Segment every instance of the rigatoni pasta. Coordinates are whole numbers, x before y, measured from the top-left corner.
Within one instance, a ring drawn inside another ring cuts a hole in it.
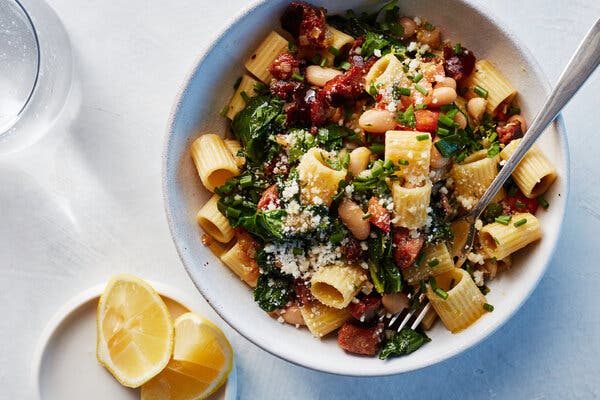
[[[483,89],[487,95],[486,97],[487,103],[487,110],[491,115],[501,103],[509,103],[513,99],[517,92],[505,77],[487,60],[478,60],[475,65],[475,70],[466,82],[466,86],[469,90],[466,96],[471,97],[478,95],[475,88]]]
[[[542,237],[541,227],[538,219],[530,213],[517,213],[512,216],[507,224],[496,222],[486,225],[481,230],[480,239],[483,250],[491,257],[501,260],[529,244],[538,240]]]
[[[249,74],[244,74],[241,78],[239,85],[233,95],[227,107],[226,117],[232,120],[235,116],[240,111],[246,107],[246,100],[243,95],[244,94],[249,97],[254,97],[255,93],[254,89],[256,85],[259,81],[253,78]]]
[[[191,154],[201,180],[204,186],[213,193],[215,188],[223,185],[229,179],[235,176],[239,175],[240,171],[235,160],[225,144],[222,138],[217,135],[205,133],[193,142],[191,148]]]
[[[247,254],[242,249],[239,242],[237,242],[227,251],[221,255],[221,261],[233,271],[239,278],[252,287],[256,286],[259,273],[259,269],[255,260],[249,258]]]
[[[245,61],[245,66],[247,70],[264,83],[268,84],[271,79],[271,75],[269,71],[269,67],[277,57],[288,49],[288,41],[275,31],[271,31],[249,58]]]
[[[218,241],[222,243],[227,243],[233,238],[234,234],[233,230],[228,220],[218,209],[218,205],[219,195],[213,195],[208,202],[204,204],[197,214],[197,219],[198,223],[205,232]]]
[[[346,308],[354,297],[361,289],[363,284],[368,280],[365,272],[362,268],[350,265],[341,266],[337,265],[323,267],[312,276],[310,283],[310,289],[313,296],[322,303],[330,307],[341,309]]]

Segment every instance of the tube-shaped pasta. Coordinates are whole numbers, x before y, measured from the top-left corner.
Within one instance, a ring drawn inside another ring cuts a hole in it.
[[[418,285],[422,279],[427,279],[431,276],[436,276],[447,272],[456,267],[445,243],[442,242],[437,244],[429,245],[424,249],[424,257],[421,265],[414,265],[402,270],[402,275],[407,282],[412,285]]]
[[[219,211],[217,205],[220,197],[215,194],[204,205],[199,211],[197,215],[197,221],[198,223],[204,231],[216,240],[222,243],[227,243],[233,238],[234,234],[233,230],[229,223],[228,219]]]
[[[472,154],[461,163],[453,165],[450,174],[454,181],[455,193],[458,198],[466,209],[471,209],[466,205],[473,205],[479,200],[498,173],[498,164],[500,160],[500,156],[488,157],[485,149]]]
[[[245,157],[237,155],[241,149],[241,145],[239,141],[232,139],[225,139],[224,142],[225,145],[232,155],[237,166],[241,168],[245,163],[246,162]]]
[[[221,186],[230,178],[239,175],[240,171],[232,155],[225,144],[222,138],[217,135],[208,133],[202,135],[191,144],[191,154],[201,180],[203,184],[209,191],[214,192],[215,188]]]
[[[513,215],[508,225],[506,225],[496,222],[486,225],[481,229],[479,238],[482,247],[489,257],[494,257],[498,260],[502,259],[542,237],[541,227],[538,219],[533,215],[529,213],[519,213]]]
[[[404,75],[402,64],[394,55],[390,53],[379,59],[369,70],[365,76],[366,88],[373,84],[377,87],[389,86],[398,81],[399,77]]]
[[[538,147],[534,145],[526,154],[512,174],[514,181],[526,197],[531,198],[536,198],[545,192],[557,178],[557,173],[554,167],[545,156]],[[516,149],[521,139],[511,141],[503,150],[500,154],[503,160],[508,160]]]
[[[232,247],[220,257],[221,261],[227,266],[239,277],[251,287],[255,287],[256,286],[259,273],[259,268],[255,261],[247,256],[237,241],[233,247]]]
[[[407,182],[413,186],[421,186],[429,173],[430,161],[430,157],[432,142],[430,134],[426,133],[410,131],[388,131],[385,135],[385,160],[390,160],[401,168],[397,175],[405,178]]]
[[[465,84],[469,89],[466,95],[469,98],[477,96],[473,90],[476,85],[488,92],[486,100],[488,101],[487,110],[492,115],[494,111],[502,102],[508,103],[513,99],[516,94],[516,90],[492,64],[487,60],[478,60],[475,65],[475,70],[467,79]]]
[[[240,82],[238,87],[235,91],[228,105],[226,117],[232,120],[237,113],[246,107],[246,101],[242,96],[242,92],[246,94],[249,97],[254,97],[256,93],[255,94],[254,87],[259,81],[247,74],[243,74]]]
[[[339,51],[341,51],[346,47],[350,46],[354,41],[353,37],[327,24],[327,28],[331,36],[331,40],[330,47],[332,47]],[[334,64],[335,55],[330,52],[329,49],[324,49],[319,52],[321,56],[327,59],[327,66],[333,66]]]
[[[269,84],[272,76],[269,71],[269,67],[278,56],[287,51],[288,47],[288,41],[276,32],[272,30],[267,37],[263,41],[254,52],[250,58],[245,63],[246,69],[265,84]]]
[[[347,309],[339,309],[327,306],[317,301],[311,303],[300,308],[302,316],[309,330],[315,337],[320,338],[337,329],[343,325],[351,316]]]
[[[394,208],[396,215],[394,223],[396,226],[400,226],[412,229],[420,228],[426,225],[427,221],[427,210],[429,206],[432,187],[431,181],[427,180],[424,186],[413,188],[406,188],[401,186],[399,182],[394,182],[392,188],[392,195],[394,204]]]
[[[346,308],[356,294],[360,291],[363,284],[368,279],[365,270],[359,267],[348,265],[333,265],[321,268],[312,275],[310,289],[313,296],[322,303],[330,307],[341,309]]]
[[[466,328],[472,324],[484,314],[485,310],[483,307],[486,302],[486,298],[475,284],[470,275],[464,270],[459,268],[455,268],[443,274],[436,277],[436,282],[438,287],[446,291],[448,295],[446,299],[442,298],[435,293],[429,285],[428,285],[426,294],[431,304],[447,328],[454,333],[458,332]],[[451,281],[454,281],[454,286],[450,289]]]
[[[297,168],[301,187],[301,199],[304,204],[312,204],[316,205],[323,204],[329,206],[333,197],[337,191],[339,182],[345,178],[347,173],[346,169],[335,170],[324,161],[324,157],[330,156],[327,152],[315,147],[309,150],[303,155]]]

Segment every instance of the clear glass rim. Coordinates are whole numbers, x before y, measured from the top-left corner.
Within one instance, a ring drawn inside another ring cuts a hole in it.
[[[34,24],[30,15],[26,9],[19,0],[12,0],[18,7],[22,12],[26,18],[28,22],[35,41],[36,49],[36,64],[35,75],[33,83],[30,91],[21,108],[17,114],[15,120],[11,126],[14,126],[25,110],[29,104],[32,98],[37,86],[39,78],[41,66],[41,57],[40,44],[38,34]],[[10,130],[10,127],[7,129]]]

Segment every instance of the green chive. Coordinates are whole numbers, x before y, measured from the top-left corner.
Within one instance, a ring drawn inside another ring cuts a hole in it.
[[[483,309],[489,312],[492,312],[494,310],[494,306],[488,303],[484,303],[483,305]]]
[[[522,219],[514,223],[514,227],[518,227],[523,225],[527,223],[527,219],[525,218]]]
[[[378,95],[378,93],[377,89],[373,83],[371,83],[370,87],[369,85],[368,93],[372,96],[374,97]]]
[[[449,130],[441,127],[438,127],[436,131],[436,133],[440,134],[441,135],[445,135],[449,134]]]
[[[455,126],[455,124],[454,120],[446,115],[441,114],[439,117],[438,122],[447,127],[451,128]]]
[[[296,255],[303,255],[304,253],[303,249],[299,248],[293,248],[293,254]]]
[[[424,134],[416,136],[417,141],[422,141],[426,140],[430,138],[430,135],[428,134]]]
[[[415,106],[415,110],[420,110],[427,109],[427,104],[419,104]]]
[[[231,207],[227,207],[226,212],[227,217],[237,218],[241,215],[241,211],[237,209],[235,209]]]
[[[498,136],[496,131],[492,132],[488,137],[488,141],[490,142],[494,142],[497,138]]]
[[[422,73],[418,73],[417,75],[412,78],[412,80],[414,83],[418,83],[423,77],[423,74]]]
[[[454,123],[454,119],[460,110],[458,108],[454,108],[446,112],[445,116],[452,120]]]
[[[399,165],[407,166],[409,165],[409,161],[404,159],[399,159],[398,162]]]
[[[495,257],[493,257],[490,261],[493,265],[497,263],[497,258]]]
[[[323,57],[320,62],[319,64],[321,67],[325,67],[326,66],[328,61],[327,58]]]
[[[342,232],[336,232],[330,236],[330,241],[332,244],[336,244],[341,242],[344,238],[344,233]]]
[[[519,208],[525,208],[526,206],[526,204],[518,200],[515,203],[516,207]]]
[[[369,148],[372,153],[379,154],[383,154],[385,150],[385,147],[383,143],[373,143]]]
[[[414,88],[425,96],[429,95],[428,94],[428,90],[417,84],[416,85],[415,83]]]
[[[438,265],[439,264],[439,260],[437,259],[431,259],[433,260],[429,261],[428,266],[430,267],[434,267]]]
[[[402,96],[410,96],[411,92],[410,88],[402,87],[398,89],[398,93]]]
[[[241,177],[239,181],[239,184],[242,188],[251,186],[252,184],[252,180],[253,180],[251,175],[248,175]]]
[[[383,164],[383,168],[386,169],[394,168],[393,167],[393,163],[391,159],[387,159]]]
[[[407,73],[409,71],[409,67],[407,65],[403,65],[402,67],[404,72]]]
[[[345,61],[343,61],[339,66],[340,68],[346,71],[350,69],[352,66],[349,62]]]
[[[240,95],[246,103],[248,103],[250,99],[246,92],[241,90]]]
[[[436,280],[434,276],[431,276],[429,280],[429,283],[433,291],[434,289],[434,291],[438,288]]]
[[[221,117],[226,117],[227,114],[229,110],[229,105],[225,105],[222,110],[221,110],[219,114],[220,114]]]
[[[298,81],[303,82],[305,78],[302,76],[296,73],[293,73],[292,76],[292,78]]]
[[[435,26],[428,22],[424,26],[427,31],[431,31],[435,29]]]
[[[333,56],[338,56],[340,53],[339,49],[335,48],[336,47],[330,46],[328,50],[330,54],[335,55]]]
[[[426,256],[425,252],[421,252],[418,257],[416,261],[416,265],[418,266],[421,266],[423,263],[425,259],[425,255]]]
[[[320,54],[318,54],[314,56],[311,61],[312,61],[313,64],[318,65],[320,64],[323,58]]]
[[[367,220],[373,215],[370,213],[366,213],[368,214],[364,214],[362,218],[363,220]]]
[[[456,43],[455,47],[454,51],[455,49],[455,54],[458,55],[462,52],[462,48],[460,43]]]
[[[427,291],[426,285],[426,282],[422,279],[420,280],[421,292],[424,293]],[[418,296],[415,296],[414,299],[418,299]]]
[[[545,209],[548,209],[549,205],[549,202],[544,198],[540,196],[540,197],[537,198],[537,200],[540,206]]]
[[[521,109],[518,107],[509,107],[507,113],[509,116],[519,114],[521,113]]]
[[[508,225],[513,216],[510,215],[501,215],[497,217],[496,216],[495,221],[504,225]]]
[[[445,300],[448,298],[448,293],[442,289],[440,288],[436,288],[434,291],[436,295]]]
[[[485,99],[487,99],[488,95],[488,91],[478,85],[476,85],[473,89],[476,94],[481,97]]]

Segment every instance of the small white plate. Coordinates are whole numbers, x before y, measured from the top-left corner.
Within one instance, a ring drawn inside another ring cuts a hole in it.
[[[97,362],[95,353],[96,343],[96,310],[99,298],[106,285],[101,284],[84,291],[67,302],[48,323],[41,336],[32,362],[34,400],[73,400],[140,399],[139,389],[131,389],[121,386],[106,369]],[[177,290],[162,284],[149,282],[161,295],[174,318],[189,310],[205,315],[214,320],[212,309],[199,297],[195,299],[185,297]],[[208,399],[213,400],[235,400],[237,395],[237,376],[235,363],[226,384]]]

